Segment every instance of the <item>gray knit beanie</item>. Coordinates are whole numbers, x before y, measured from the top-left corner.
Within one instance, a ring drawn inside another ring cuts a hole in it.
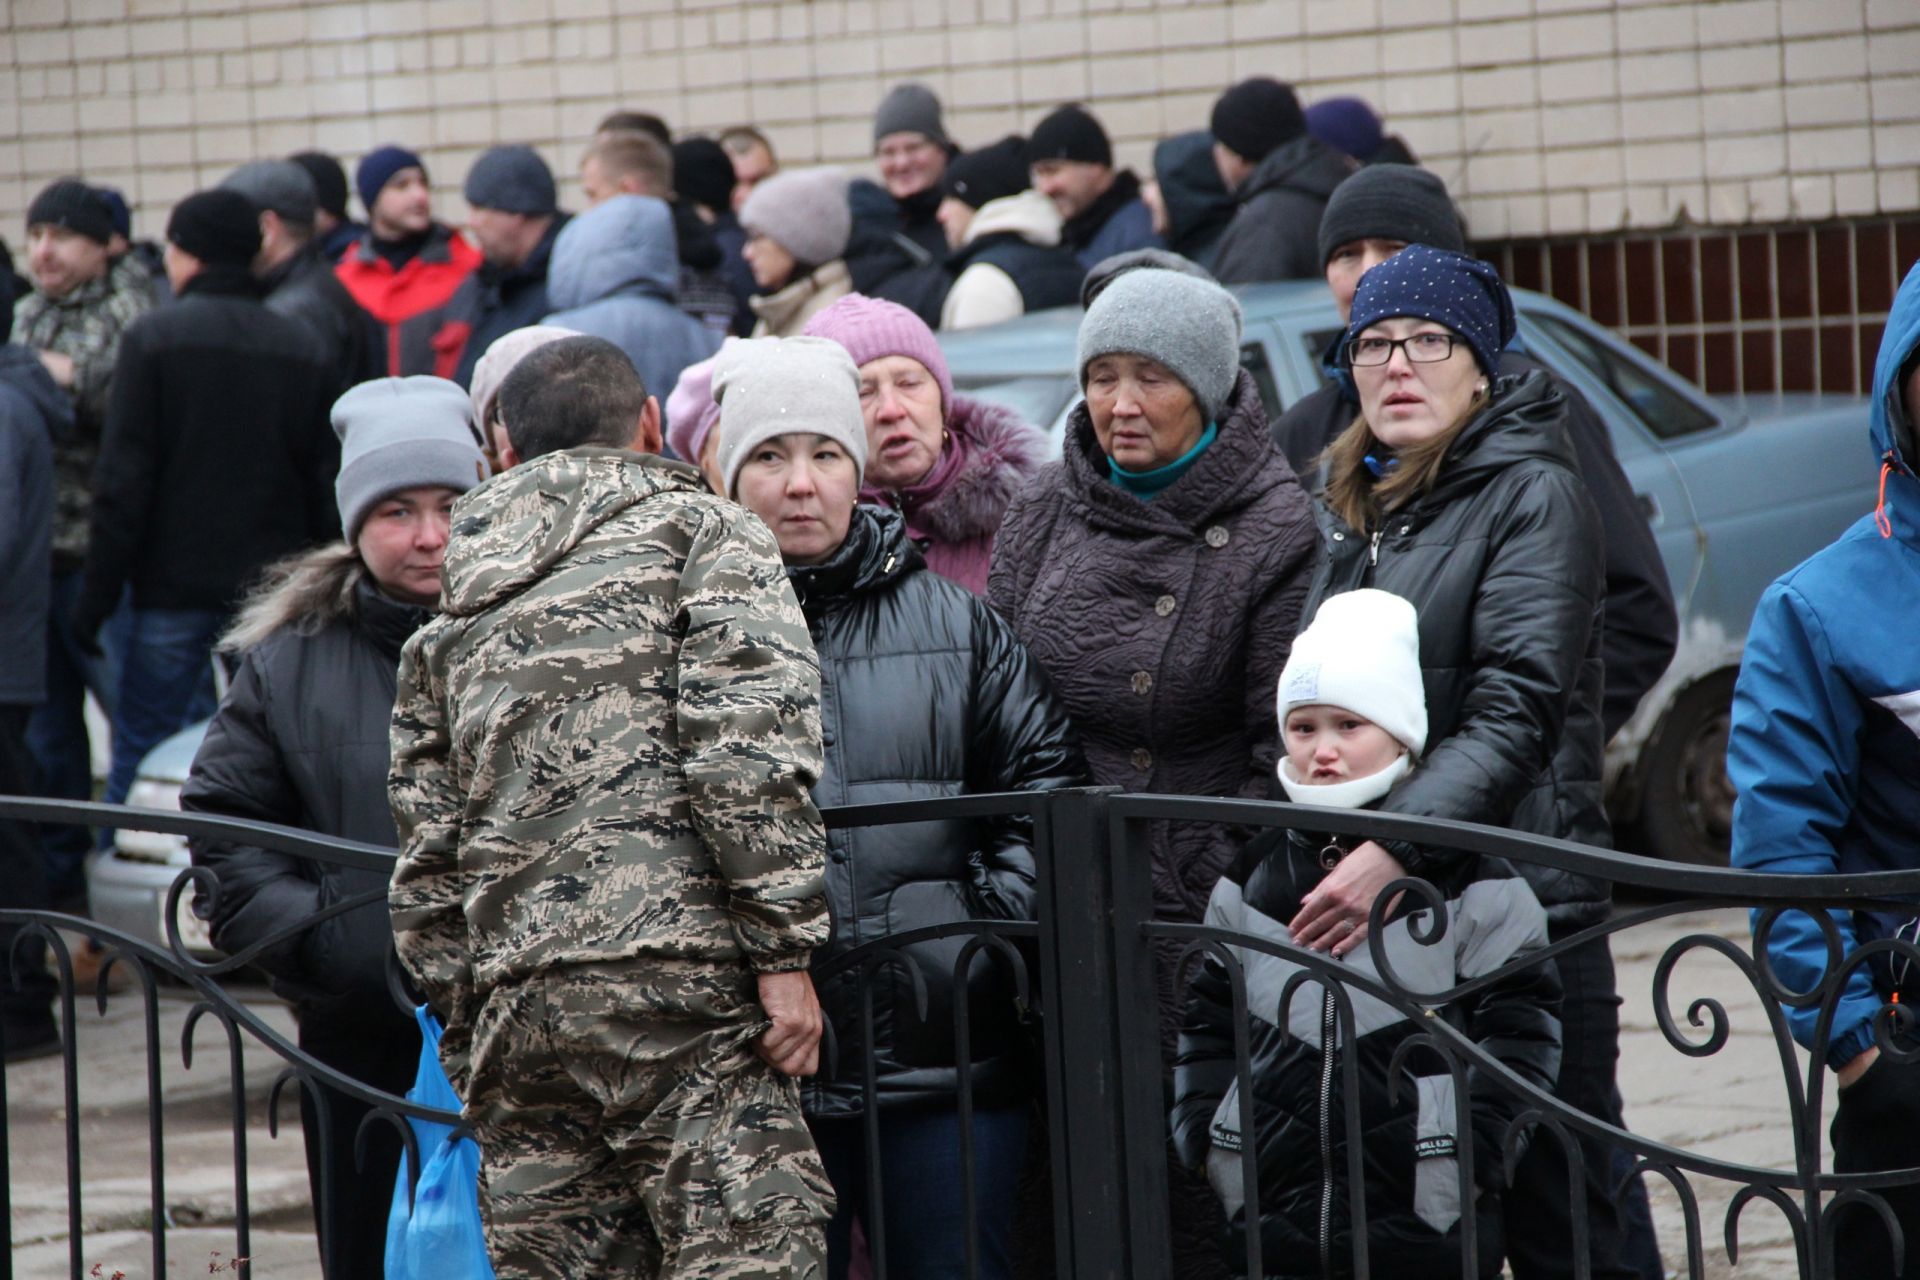
[[[883,99],[875,113],[873,138],[876,146],[886,137],[901,132],[918,133],[944,148],[952,145],[943,125],[941,101],[928,87],[916,82],[907,82],[895,86]]]
[[[844,257],[852,228],[846,172],[834,167],[816,167],[781,171],[757,184],[739,210],[739,221],[749,234],[764,235],[777,243],[810,270]]]
[[[1089,306],[1079,329],[1077,366],[1083,392],[1088,364],[1099,356],[1117,353],[1145,356],[1163,365],[1191,390],[1208,422],[1217,422],[1239,376],[1242,315],[1238,300],[1218,284],[1183,272],[1144,267],[1126,272],[1112,279]]]
[[[410,487],[443,486],[464,494],[487,478],[487,465],[472,424],[469,394],[453,382],[436,377],[414,376],[373,380],[351,388],[334,403],[330,419],[341,444],[341,466],[334,486],[342,527],[348,542],[354,541],[366,516],[381,499]]]
[[[553,174],[545,161],[533,148],[523,145],[491,147],[476,160],[466,176],[463,193],[469,206],[535,217],[555,214],[557,207],[557,196]]]
[[[726,345],[716,359],[711,392],[720,406],[718,459],[724,478],[726,496],[733,497],[739,473],[755,447],[777,436],[794,433],[813,433],[838,442],[854,462],[858,479],[864,476],[868,441],[859,396],[859,372],[845,348],[828,338],[803,337],[749,339]]]

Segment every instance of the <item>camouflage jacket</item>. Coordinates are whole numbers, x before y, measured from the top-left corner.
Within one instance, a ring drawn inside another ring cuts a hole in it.
[[[557,966],[679,959],[765,972],[802,969],[829,932],[823,880],[826,837],[809,792],[821,772],[818,662],[771,533],[746,510],[706,493],[694,468],[621,450],[584,448],[546,455],[492,480],[459,500],[444,564],[444,611],[404,647],[393,723],[390,792],[401,846],[389,892],[398,955],[456,1035],[491,988]]]
[[[37,291],[21,299],[14,316],[14,340],[29,347],[64,354],[74,361],[74,381],[71,389],[75,410],[75,429],[68,439],[54,442],[56,501],[52,548],[59,568],[77,568],[84,558],[88,540],[92,472],[97,459],[112,379],[122,336],[129,325],[157,303],[152,272],[131,253],[115,261],[108,273],[53,301]]]

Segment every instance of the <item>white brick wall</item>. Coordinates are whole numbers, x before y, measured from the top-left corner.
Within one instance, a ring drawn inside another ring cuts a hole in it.
[[[654,110],[685,131],[757,122],[789,161],[867,162],[871,109],[894,80],[924,78],[946,99],[949,128],[965,144],[1027,127],[1063,99],[1085,99],[1108,123],[1123,161],[1144,169],[1157,136],[1204,125],[1211,100],[1232,79],[1263,72],[1296,82],[1304,100],[1350,92],[1370,98],[1459,196],[1479,237],[1610,231],[1689,219],[1719,223],[1915,211],[1920,192],[1920,0],[1161,0],[346,0],[0,0],[0,231],[17,241],[24,205],[46,181],[73,171],[124,187],[144,235],[158,232],[170,202],[248,158],[319,145],[352,161],[372,144],[399,139],[423,151],[443,191],[442,214],[459,218],[458,180],[479,148],[505,140],[535,143],[568,181],[595,121],[616,106]]]

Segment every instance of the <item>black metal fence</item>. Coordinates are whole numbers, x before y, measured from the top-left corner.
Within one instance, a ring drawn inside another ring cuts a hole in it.
[[[1158,965],[1213,955],[1232,980],[1239,1093],[1251,1105],[1247,987],[1236,954],[1278,955],[1300,969],[1279,1000],[1324,999],[1350,1033],[1356,995],[1383,1003],[1419,1027],[1418,1047],[1446,1062],[1464,1123],[1475,1090],[1503,1089],[1519,1101],[1507,1148],[1525,1131],[1566,1151],[1578,1199],[1577,1135],[1627,1153],[1634,1167],[1671,1184],[1683,1221],[1684,1275],[1705,1280],[1710,1230],[1730,1262],[1739,1256],[1742,1225],[1759,1213],[1779,1214],[1789,1228],[1799,1276],[1832,1278],[1836,1213],[1849,1231],[1900,1231],[1880,1191],[1920,1181],[1920,1168],[1866,1175],[1824,1172],[1825,1041],[1846,977],[1881,952],[1919,960],[1915,947],[1896,938],[1861,947],[1839,964],[1837,933],[1823,925],[1835,961],[1813,991],[1789,989],[1759,950],[1712,933],[1684,935],[1667,946],[1653,970],[1652,1008],[1677,1065],[1723,1053],[1737,1028],[1721,1001],[1698,995],[1675,1013],[1674,969],[1687,954],[1708,951],[1733,967],[1757,994],[1769,1060],[1777,1062],[1785,1105],[1777,1123],[1792,1140],[1792,1165],[1764,1168],[1669,1146],[1571,1108],[1510,1070],[1437,1012],[1509,972],[1504,970],[1440,992],[1408,989],[1382,953],[1387,901],[1402,891],[1424,910],[1411,929],[1417,943],[1440,945],[1446,926],[1443,895],[1427,882],[1407,878],[1379,897],[1370,930],[1377,977],[1286,943],[1156,916],[1147,860],[1155,823],[1190,821],[1251,829],[1294,825],[1339,836],[1403,840],[1596,877],[1633,892],[1633,904],[1508,966],[1541,965],[1593,941],[1701,908],[1747,907],[1763,935],[1784,912],[1871,908],[1911,913],[1920,897],[1920,871],[1803,878],[1683,866],[1463,824],[1280,804],[1083,790],[859,806],[826,814],[837,828],[1017,814],[1031,821],[1038,873],[1036,921],[964,920],[864,942],[815,976],[855,972],[865,993],[861,1061],[845,1061],[830,1032],[822,1069],[862,1083],[869,1168],[879,1169],[872,993],[877,982],[901,980],[924,1012],[924,976],[901,948],[933,938],[964,939],[954,963],[959,987],[977,964],[1002,965],[1021,1016],[1034,1028],[1051,1195],[1051,1247],[1038,1266],[1070,1279],[1172,1276],[1166,1062]],[[161,948],[74,916],[0,910],[0,921],[46,942],[61,979],[59,1017],[72,1029],[86,997],[106,1012],[107,973],[92,993],[76,992],[64,931],[98,939],[136,979],[125,996],[143,1002],[149,1129],[152,1275],[169,1273],[163,1081],[167,1058],[157,1012],[161,984],[185,987],[192,1005],[178,1051],[190,1066],[200,1024],[217,1022],[227,1052],[232,1102],[235,1260],[251,1257],[245,1054],[264,1051],[283,1065],[269,1092],[269,1130],[291,1085],[323,1109],[334,1096],[373,1105],[368,1124],[393,1124],[420,1167],[408,1115],[459,1126],[460,1119],[363,1086],[307,1056],[226,987],[261,952],[327,917],[380,903],[378,893],[345,900],[234,957],[196,959],[173,927],[180,894],[218,895],[217,879],[198,868],[183,871],[170,891],[168,945]],[[377,871],[391,864],[391,852],[267,824],[75,803],[0,798],[0,816],[49,823],[90,823],[186,835],[244,835],[250,844],[333,864]],[[86,1171],[95,1157],[83,1149],[83,1065],[68,1036],[63,1071],[70,1275],[85,1277]],[[969,1001],[953,1001],[963,1176],[953,1191],[975,1221]],[[1356,1167],[1346,1186],[1353,1253],[1340,1268],[1368,1276],[1367,1201]],[[11,1158],[0,1170],[0,1209],[9,1224],[0,1280],[13,1275],[12,1132],[0,1079],[0,1134]],[[887,1276],[883,1177],[871,1179],[866,1225],[877,1277]],[[1879,1018],[1882,1052],[1908,1061],[1912,1014],[1894,1003]],[[1793,1046],[1782,1006],[1819,1010],[1818,1037],[1809,1061]],[[1720,1179],[1735,1188],[1720,1222],[1704,1221],[1697,1180]],[[1457,1143],[1460,1186],[1493,1185],[1513,1170],[1476,1169],[1472,1142]],[[1227,1270],[1257,1277],[1273,1268],[1254,1229]],[[1460,1221],[1461,1275],[1472,1277],[1483,1260],[1470,1204]],[[1575,1276],[1587,1276],[1584,1216],[1576,1208],[1567,1247]],[[1246,1218],[1257,1222],[1261,1189],[1250,1150],[1243,1162]],[[1360,1115],[1344,1107],[1348,1153],[1358,1152]],[[323,1161],[354,1160],[356,1152],[324,1151]],[[967,1274],[981,1265],[969,1240]]]

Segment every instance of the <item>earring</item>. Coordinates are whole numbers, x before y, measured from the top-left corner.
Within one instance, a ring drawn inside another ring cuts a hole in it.
[[[1489,383],[1483,380],[1477,385],[1476,394],[1482,395],[1487,394],[1489,390]]]

